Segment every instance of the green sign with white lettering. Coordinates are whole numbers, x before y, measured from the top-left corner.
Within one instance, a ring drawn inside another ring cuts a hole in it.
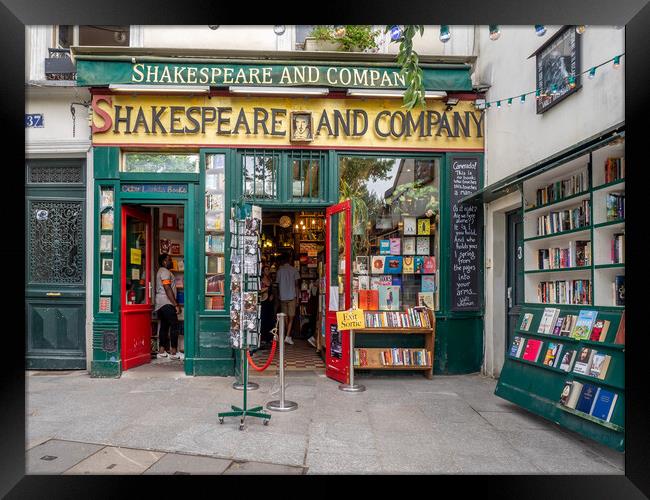
[[[391,89],[397,90],[406,88],[405,79],[398,67],[319,65],[297,64],[284,65],[276,64],[217,64],[183,63],[100,61],[77,59],[77,86],[103,86],[114,84],[179,85],[207,85],[216,87],[239,86],[313,86],[343,88]],[[423,82],[426,90],[452,91],[472,91],[468,65],[458,65],[457,67],[423,68]]]

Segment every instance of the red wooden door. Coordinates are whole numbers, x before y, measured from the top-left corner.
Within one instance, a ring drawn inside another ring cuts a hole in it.
[[[122,368],[124,370],[146,363],[150,362],[151,358],[152,310],[152,291],[151,260],[152,246],[151,219],[150,214],[132,207],[123,205],[122,209],[121,228],[121,262],[120,266],[121,280],[121,291],[120,295],[121,311],[121,346]]]
[[[349,383],[349,363],[350,351],[348,331],[342,332],[337,329],[336,311],[349,310],[351,303],[350,280],[351,270],[351,202],[348,200],[326,209],[326,366],[326,373],[328,377],[343,383]]]

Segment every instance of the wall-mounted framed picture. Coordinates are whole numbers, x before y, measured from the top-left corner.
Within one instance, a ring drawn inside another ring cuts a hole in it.
[[[100,237],[100,252],[103,253],[112,253],[113,248],[112,247],[112,235],[110,234],[102,234]]]
[[[107,275],[112,275],[113,273],[113,259],[111,258],[102,258],[102,274]]]
[[[309,142],[313,141],[313,137],[312,116],[311,112],[303,111],[299,111],[290,113],[290,142]]]
[[[102,278],[101,280],[100,293],[101,296],[111,296],[112,294],[112,278]]]
[[[108,230],[110,231],[114,229],[114,212],[112,208],[110,208],[105,210],[105,211],[101,213],[101,230]]]
[[[111,297],[100,297],[99,300],[99,312],[101,312],[106,313],[111,312]]]
[[[536,60],[536,88],[541,89],[541,93],[536,102],[537,114],[543,113],[553,106],[579,90],[581,86],[580,74],[581,70],[580,57],[580,35],[576,34],[575,26],[564,26],[533,54],[529,58],[535,56]]]
[[[177,217],[175,214],[169,213],[163,213],[162,216],[162,229],[177,229]]]

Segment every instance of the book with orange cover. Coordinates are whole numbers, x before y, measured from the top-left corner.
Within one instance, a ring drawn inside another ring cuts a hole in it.
[[[619,344],[625,344],[625,311],[623,311],[620,322],[614,342],[614,343]]]
[[[367,290],[367,302],[368,310],[378,310],[379,308],[379,291],[377,290]]]

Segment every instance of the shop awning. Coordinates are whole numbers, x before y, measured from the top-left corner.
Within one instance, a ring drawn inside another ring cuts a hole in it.
[[[186,85],[208,85],[214,87],[227,87],[231,85],[270,86],[321,86],[333,88],[402,89],[406,87],[394,54],[329,53],[296,51],[286,52],[223,51],[212,50],[120,48],[118,53],[115,48],[99,47],[73,47],[70,52],[77,67],[77,86],[107,86],[111,84]],[[425,90],[456,92],[472,92],[471,69],[476,57],[431,56],[420,58]]]
[[[531,165],[472,194],[461,199],[458,203],[475,202],[488,203],[518,190],[524,181],[534,176],[563,164],[573,159],[595,150],[620,137],[624,137],[625,122],[621,122],[613,127],[582,141],[573,146]]]

